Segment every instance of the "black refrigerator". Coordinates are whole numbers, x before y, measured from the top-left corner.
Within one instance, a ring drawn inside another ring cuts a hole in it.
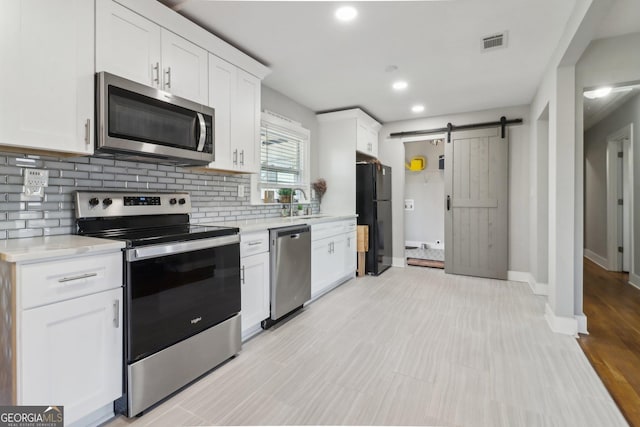
[[[391,187],[392,179],[391,168],[384,165],[369,163],[356,164],[356,212],[358,216],[357,221],[359,225],[369,225],[369,246],[366,255],[366,262],[365,273],[372,275],[379,275],[392,265],[392,215],[391,198],[392,192]]]

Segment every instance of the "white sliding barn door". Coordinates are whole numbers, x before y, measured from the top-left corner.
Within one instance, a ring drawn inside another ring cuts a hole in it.
[[[508,138],[505,130],[505,139],[501,138],[501,128],[492,128],[453,132],[451,136],[451,142],[445,142],[445,267],[447,273],[499,279],[507,279],[508,259]]]

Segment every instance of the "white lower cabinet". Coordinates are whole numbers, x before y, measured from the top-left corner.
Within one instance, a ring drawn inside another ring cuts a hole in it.
[[[63,405],[65,426],[72,423],[91,424],[113,415],[113,401],[123,395],[123,321],[122,252],[117,251],[30,262],[0,262],[0,283],[6,303],[15,309],[13,322],[10,316],[0,316],[0,339],[8,345],[3,354],[10,356],[0,359],[1,396],[4,404],[25,405]],[[9,332],[15,339],[6,340]],[[6,379],[11,380],[11,387],[7,387]]]
[[[352,272],[357,270],[357,235],[356,231],[350,231],[346,233],[346,237],[345,242],[346,242],[345,253],[345,272]]]
[[[261,329],[261,321],[269,317],[270,299],[269,274],[270,270],[269,245],[269,235],[267,230],[262,232],[241,234],[241,298],[242,338],[246,339]]]
[[[122,287],[91,295],[27,310],[22,313],[22,356],[20,360],[20,376],[22,380],[19,390],[19,400],[21,405],[41,405],[64,404],[65,423],[71,423],[122,396]]]
[[[327,292],[334,287],[354,276],[356,268],[356,255],[355,220],[343,220],[312,225],[312,285],[311,294],[314,299]]]
[[[241,293],[242,303],[241,309],[243,338],[259,328],[261,321],[269,317],[269,252],[245,257],[241,258],[241,265],[242,271],[241,275],[242,281],[241,285],[242,289]]]

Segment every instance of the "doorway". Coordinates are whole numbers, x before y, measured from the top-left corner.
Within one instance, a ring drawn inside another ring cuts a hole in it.
[[[609,262],[609,271],[631,272],[631,265],[633,249],[632,241],[633,195],[632,191],[633,185],[633,123],[630,123],[609,136],[607,140],[607,255]]]
[[[584,107],[584,210],[585,214],[584,241],[584,256],[606,270],[630,273],[628,282],[640,288],[636,268],[637,219],[634,210],[634,182],[637,178],[638,171],[634,159],[637,155],[636,138],[635,134],[640,116],[640,85],[633,84],[619,86],[609,90],[607,95],[589,99],[589,91],[585,92]]]
[[[405,227],[405,256],[408,265],[414,265],[440,268],[444,268],[444,208],[444,172],[443,168],[444,142],[444,135],[435,135],[423,140],[405,142],[405,201],[404,205]]]

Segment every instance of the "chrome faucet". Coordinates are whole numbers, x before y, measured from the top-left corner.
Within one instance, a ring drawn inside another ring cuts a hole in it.
[[[303,188],[292,188],[291,191],[290,207],[290,211],[289,216],[292,217],[293,215],[293,209],[294,197],[295,191],[299,190],[303,195],[306,200],[307,198],[306,194]]]

